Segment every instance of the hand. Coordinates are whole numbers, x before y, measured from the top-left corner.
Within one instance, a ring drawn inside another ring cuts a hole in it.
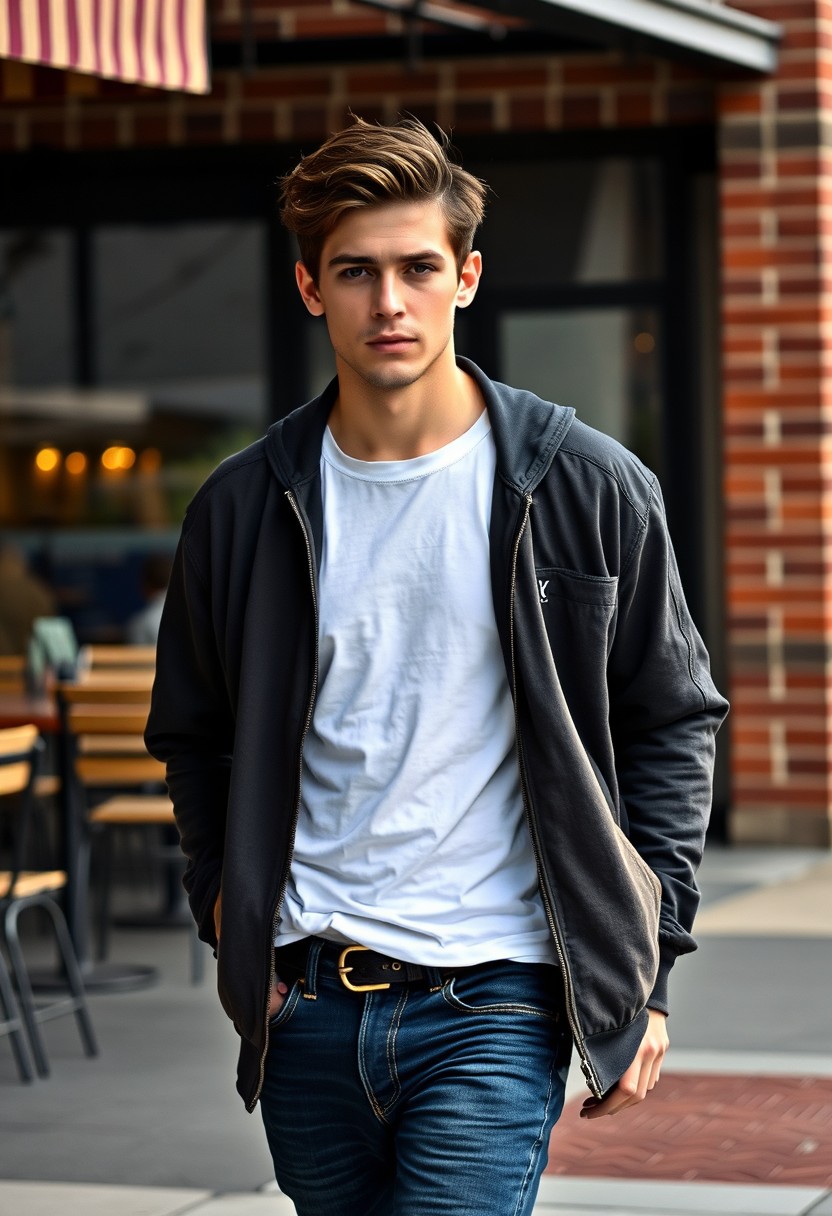
[[[217,896],[213,911],[214,924],[217,941],[219,941],[221,922],[221,890]]]
[[[274,1017],[279,1011],[289,990],[287,985],[275,974],[272,984],[269,1005],[269,1018]]]
[[[581,1117],[590,1119],[612,1114],[643,1101],[649,1091],[653,1089],[659,1079],[662,1061],[669,1046],[669,1040],[666,1028],[666,1015],[656,1010],[648,1010],[649,1018],[648,1026],[634,1061],[613,1088],[601,1100],[593,1096],[586,1099],[580,1112]]]

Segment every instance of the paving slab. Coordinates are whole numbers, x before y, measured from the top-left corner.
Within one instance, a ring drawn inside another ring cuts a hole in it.
[[[827,860],[785,880],[745,891],[719,900],[701,909],[696,922],[696,936],[719,935],[766,937],[832,937],[832,861]]]
[[[533,1216],[675,1216],[831,1216],[832,1195],[809,1187],[756,1187],[543,1178]],[[56,1216],[157,1216],[294,1216],[294,1207],[289,1199],[279,1194],[246,1193],[215,1195],[190,1189],[103,1186],[13,1181],[0,1183],[0,1211],[5,1216]]]
[[[611,1216],[616,1212],[646,1216],[784,1216],[803,1216],[828,1194],[824,1189],[810,1187],[721,1185],[705,1183],[676,1183],[543,1177],[534,1216],[546,1216],[549,1212],[564,1216],[571,1211],[587,1216],[596,1212]]]
[[[187,1216],[296,1216],[295,1206],[289,1198],[278,1193],[266,1194],[253,1194],[242,1193],[217,1196],[188,1210]]]
[[[210,1197],[210,1193],[200,1190],[74,1184],[58,1182],[49,1183],[22,1181],[7,1181],[0,1183],[0,1211],[6,1216],[82,1216],[160,1216],[181,1216],[192,1211],[195,1205]]]

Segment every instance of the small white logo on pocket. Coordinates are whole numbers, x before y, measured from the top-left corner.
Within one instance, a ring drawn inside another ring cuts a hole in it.
[[[544,604],[549,602],[546,593],[547,588],[550,580],[537,579],[539,591],[540,603]]]

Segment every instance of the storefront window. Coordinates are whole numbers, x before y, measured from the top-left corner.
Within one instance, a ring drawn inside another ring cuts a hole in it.
[[[550,400],[555,392],[559,404],[573,406],[581,420],[621,441],[650,467],[661,472],[661,404],[659,319],[656,310],[639,308],[606,308],[541,311],[507,311],[501,316],[499,334],[501,359],[507,381]]]
[[[140,604],[140,569],[145,555],[172,550],[187,503],[210,471],[227,455],[255,439],[266,427],[265,340],[265,230],[261,221],[101,227],[88,231],[19,230],[0,232],[0,537],[13,540],[56,588],[61,609],[72,618],[82,640],[116,637],[129,612]]]
[[[472,168],[486,179],[494,194],[485,223],[477,238],[489,283],[496,287],[528,287],[648,281],[658,278],[662,271],[661,176],[659,162],[649,159],[607,157],[581,161],[562,160],[515,163],[496,162]]]

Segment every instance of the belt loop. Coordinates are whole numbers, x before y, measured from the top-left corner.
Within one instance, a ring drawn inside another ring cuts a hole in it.
[[[323,939],[316,937],[311,937],[309,951],[307,957],[305,979],[303,991],[303,999],[317,1000],[316,984],[319,958],[325,943]]]
[[[443,980],[439,967],[424,967],[425,978],[429,987],[429,991],[434,992],[440,990],[443,985]]]

